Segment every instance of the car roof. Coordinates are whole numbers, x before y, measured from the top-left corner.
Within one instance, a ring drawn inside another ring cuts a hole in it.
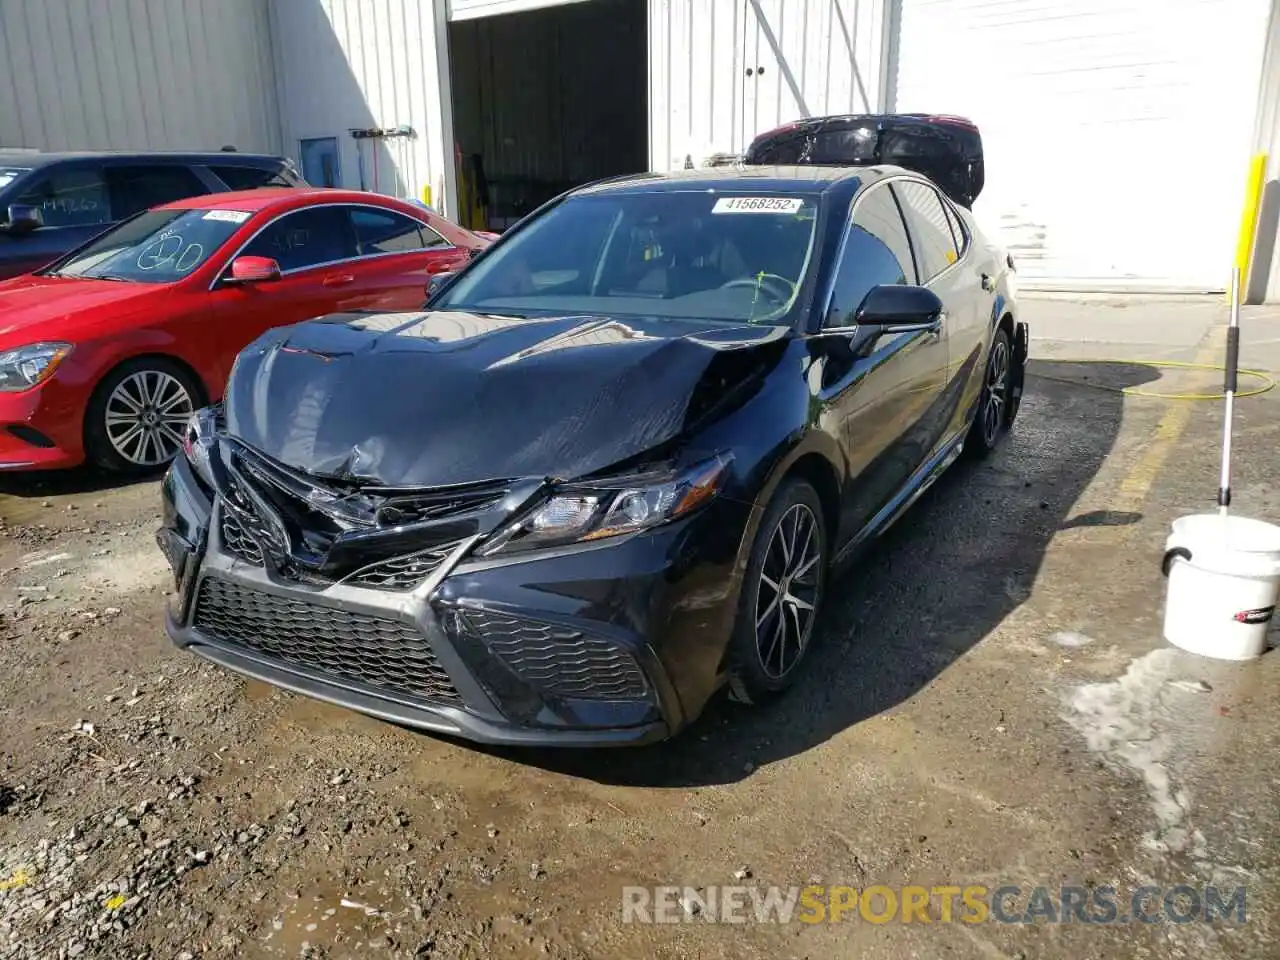
[[[319,187],[265,187],[253,189],[206,194],[181,199],[161,205],[160,209],[225,209],[255,213],[285,200],[300,206],[318,198],[328,202],[368,203],[383,204],[394,207],[403,206],[403,202],[389,197],[368,192]]]
[[[637,193],[727,189],[775,190],[791,193],[821,194],[835,184],[853,180],[866,179],[875,180],[891,171],[888,167],[831,167],[803,165],[781,166],[752,166],[737,164],[728,166],[631,175],[587,185],[574,192],[577,196],[613,193]]]
[[[116,160],[163,161],[205,164],[235,165],[240,164],[281,164],[286,161],[281,156],[233,151],[189,152],[159,151],[82,151],[48,152],[29,150],[0,148],[0,166],[17,167],[32,169],[68,160],[112,159]]]

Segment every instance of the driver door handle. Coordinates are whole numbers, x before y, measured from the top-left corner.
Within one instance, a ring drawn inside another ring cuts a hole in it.
[[[329,287],[343,286],[354,282],[356,276],[349,274],[342,274],[325,277],[322,282],[322,286]]]

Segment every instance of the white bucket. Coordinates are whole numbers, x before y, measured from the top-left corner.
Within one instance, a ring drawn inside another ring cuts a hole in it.
[[[1234,515],[1200,514],[1176,519],[1166,545],[1163,568],[1168,579],[1163,636],[1170,644],[1200,655],[1227,660],[1246,660],[1258,657],[1266,650],[1266,639],[1280,594],[1280,526]]]

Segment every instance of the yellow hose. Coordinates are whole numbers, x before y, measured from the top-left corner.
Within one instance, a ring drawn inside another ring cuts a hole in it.
[[[1079,386],[1087,386],[1131,396],[1172,400],[1220,400],[1225,397],[1222,391],[1211,393],[1160,393],[1133,387],[1120,388],[1041,374],[1028,368],[1027,374],[1044,379]],[[1208,370],[1225,373],[1225,366],[1189,362],[1118,359],[1069,360],[1054,360],[1046,357],[1045,362],[1092,364],[1132,365],[1150,367],[1156,369],[1170,368]],[[1263,371],[1244,369],[1237,369],[1240,377],[1251,377],[1262,381],[1262,385],[1246,391],[1238,391],[1233,395],[1237,398],[1246,398],[1260,395],[1269,391],[1277,385],[1271,375]]]

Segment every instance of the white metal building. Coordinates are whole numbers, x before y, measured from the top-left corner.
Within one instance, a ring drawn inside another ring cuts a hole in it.
[[[280,0],[0,0],[0,146],[218,148],[281,150],[298,160],[309,180],[421,197],[466,223],[500,227],[568,184],[645,168],[670,169],[740,152],[756,134],[800,116],[833,112],[922,111],[966,114],[982,129],[987,156],[986,188],[975,209],[986,226],[1013,246],[1025,284],[1070,289],[1216,290],[1225,287],[1236,246],[1250,156],[1280,143],[1280,29],[1266,0]],[[1272,221],[1262,233],[1268,253],[1276,230]],[[1280,299],[1280,265],[1270,293]]]

